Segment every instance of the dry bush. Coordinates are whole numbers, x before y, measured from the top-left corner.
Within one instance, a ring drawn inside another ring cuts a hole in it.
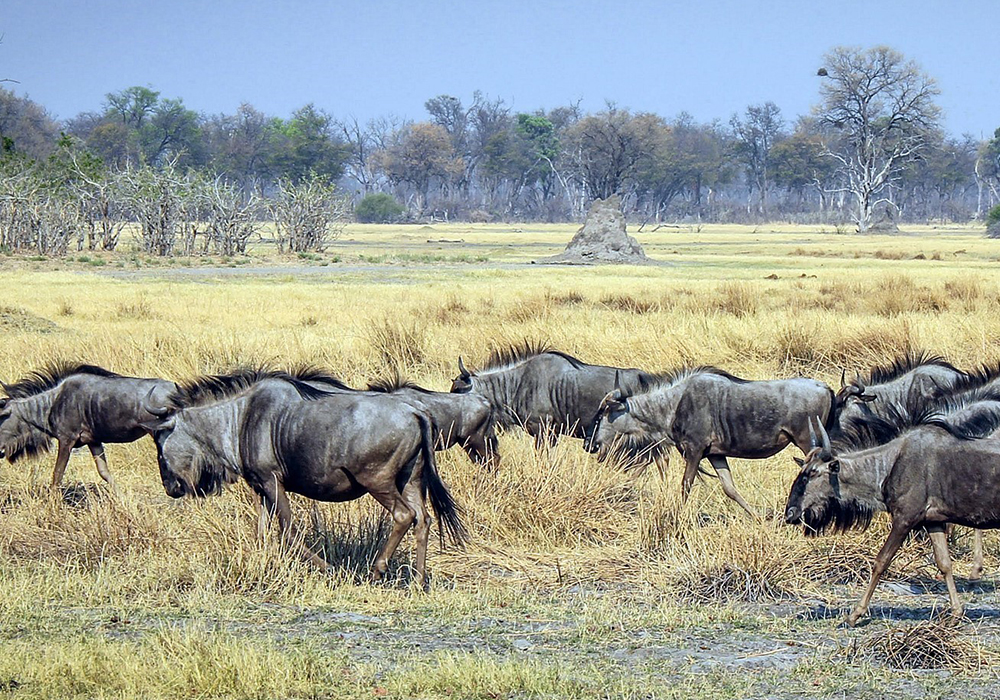
[[[874,258],[881,260],[902,260],[906,255],[904,252],[898,251],[876,250],[873,255]]]
[[[607,308],[618,311],[622,311],[633,314],[643,314],[660,311],[660,302],[653,300],[639,299],[633,296],[625,294],[611,294],[601,298],[600,303]]]
[[[0,515],[4,537],[0,541],[0,547],[5,554],[20,559],[35,560],[42,558],[76,562],[88,568],[94,568],[107,557],[145,557],[161,554],[169,547],[162,535],[160,509],[132,498],[110,494],[104,486],[66,485],[60,490],[12,487],[4,499],[8,505]]]
[[[553,303],[547,296],[543,296],[520,300],[508,308],[504,315],[505,320],[517,324],[523,324],[548,318],[553,307]]]
[[[934,290],[917,284],[908,276],[898,274],[883,276],[863,297],[868,310],[874,314],[889,317],[905,313],[920,313],[937,312],[947,309],[947,298]]]
[[[427,359],[427,330],[425,325],[416,319],[401,320],[385,317],[381,319],[369,321],[364,328],[363,336],[370,356],[374,358],[373,366],[379,374],[387,373],[396,370],[406,373],[411,372]]]
[[[854,658],[876,662],[895,669],[947,669],[969,672],[978,671],[998,661],[996,653],[985,653],[976,637],[949,615],[935,619],[891,627],[868,635],[859,641],[852,654]]]
[[[914,338],[913,330],[909,321],[903,317],[890,320],[867,324],[859,330],[838,329],[839,333],[831,334],[827,343],[828,358],[834,367],[872,367],[883,363],[889,358],[899,357],[922,350]]]
[[[773,360],[781,367],[784,374],[804,373],[816,370],[822,363],[824,355],[822,351],[822,332],[818,322],[796,318],[790,318],[781,325],[773,336]]]
[[[129,301],[123,301],[117,304],[114,315],[115,319],[120,321],[139,320],[150,320],[158,317],[148,299],[145,295],[140,295],[134,299]]]
[[[727,282],[719,287],[715,306],[717,310],[734,316],[738,318],[743,318],[758,312],[760,292],[751,284],[744,282]]]
[[[547,290],[545,294],[546,299],[553,305],[562,306],[574,306],[582,304],[587,301],[587,297],[575,290],[573,290],[563,293],[556,293],[551,290]]]
[[[670,555],[670,568],[667,574],[669,582],[680,597],[697,602],[722,602],[733,601],[754,602],[784,598],[796,591],[792,553],[798,547],[774,531],[781,525],[749,522],[745,519],[722,526],[713,523],[695,531],[690,538],[686,538],[684,549]]]

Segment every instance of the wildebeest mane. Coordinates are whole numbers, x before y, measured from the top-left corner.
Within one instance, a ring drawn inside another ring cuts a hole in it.
[[[540,341],[525,340],[518,344],[497,348],[492,351],[481,370],[497,369],[510,366],[527,359],[544,354],[556,355],[568,361],[574,368],[579,369],[586,365],[582,361],[566,353],[554,349],[547,343]]]
[[[905,353],[907,354],[894,358],[889,364],[877,366],[871,369],[865,381],[867,385],[873,385],[884,384],[894,380],[919,367],[932,365],[952,370],[964,377],[965,373],[955,367],[940,355],[933,355],[926,351]]]
[[[640,386],[645,388],[643,392],[669,387],[683,380],[698,374],[708,374],[722,377],[739,384],[747,383],[749,380],[739,377],[712,365],[702,365],[698,366],[687,366],[665,372],[648,375],[648,379],[644,382],[640,382]]]
[[[220,401],[240,395],[261,381],[272,379],[286,381],[294,387],[302,398],[310,400],[327,396],[327,392],[309,385],[306,381],[325,382],[330,376],[311,369],[294,370],[302,376],[285,371],[261,368],[239,368],[227,374],[201,376],[187,382],[178,384],[176,389],[167,399],[168,408],[174,410],[193,407],[213,401]],[[343,386],[335,377],[331,379]]]
[[[954,393],[979,389],[999,378],[1000,378],[1000,359],[991,364],[985,363],[978,367],[970,371],[962,372],[951,391]],[[1000,390],[994,389],[988,395],[980,398],[990,398],[1000,400]]]
[[[379,378],[369,382],[367,386],[368,390],[381,393],[390,393],[402,389],[411,389],[420,392],[429,394],[431,391],[413,382],[402,375],[397,370],[391,376]]]
[[[886,444],[910,430],[925,426],[933,426],[944,430],[958,439],[966,440],[981,439],[1000,429],[1000,411],[984,411],[975,413],[959,423],[949,420],[950,413],[976,405],[974,400],[961,397],[951,397],[937,404],[914,410],[896,402],[884,404],[880,409],[882,415],[877,415],[864,406],[861,414],[845,422],[836,438],[832,442],[835,452],[839,453],[860,451]]]
[[[52,363],[41,369],[32,372],[26,377],[12,384],[1,384],[9,398],[27,398],[42,393],[55,387],[64,379],[71,375],[78,374],[85,374],[103,377],[116,377],[121,375],[94,365],[72,362],[58,362]]]
[[[353,389],[345,383],[338,377],[323,369],[310,365],[303,365],[287,370],[287,374],[292,378],[301,382],[313,382],[330,386],[332,388],[351,391]]]

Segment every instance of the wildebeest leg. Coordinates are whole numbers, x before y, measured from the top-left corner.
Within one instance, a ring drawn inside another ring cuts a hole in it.
[[[725,456],[709,456],[708,458],[719,477],[722,488],[725,494],[740,505],[751,517],[758,518],[758,514],[751,508],[738,491],[735,486],[728,463]]]
[[[974,532],[974,542],[973,563],[969,575],[969,580],[980,580],[983,570],[983,560],[984,556],[983,545],[983,531],[977,528]]]
[[[385,545],[373,564],[371,575],[373,581],[378,581],[382,579],[388,569],[388,563],[395,552],[401,540],[416,518],[416,513],[403,499],[402,495],[394,489],[390,490],[370,490],[369,493],[389,512],[393,520],[393,526]]]
[[[58,442],[58,450],[52,480],[52,486],[56,487],[60,485],[62,481],[70,456],[72,449],[76,441],[75,439],[60,439]]]
[[[415,513],[414,525],[416,544],[416,558],[414,567],[417,580],[424,590],[428,590],[428,579],[426,573],[426,557],[431,523],[425,501],[419,484],[412,480],[403,488],[403,497],[408,505]]]
[[[958,594],[953,575],[953,570],[945,531],[943,525],[929,525],[927,529],[930,537],[937,566],[945,578],[953,615],[959,617],[964,613]]]
[[[900,521],[894,520],[888,537],[876,556],[872,570],[871,578],[863,597],[848,616],[845,622],[850,626],[854,626],[860,618],[867,610],[870,600],[881,577],[891,561],[898,551],[906,536],[913,527],[909,523],[905,524]]]
[[[485,466],[495,471],[499,465],[499,455],[495,444],[496,440],[494,437],[493,444],[476,437],[472,437],[462,446],[472,462],[480,466]]]
[[[686,503],[698,471],[698,467],[701,460],[701,453],[686,448],[682,448],[682,452],[685,462],[685,470],[682,482],[682,502]]]
[[[93,457],[99,474],[109,485],[113,490],[117,490],[115,481],[108,467],[103,443],[95,443],[88,446]]]
[[[258,538],[262,541],[266,539],[268,526],[270,521],[271,513],[268,506],[266,497],[260,494],[258,501]]]
[[[332,571],[332,567],[308,547],[298,538],[292,521],[290,505],[285,489],[275,476],[266,482],[260,493],[262,501],[262,505],[268,513],[273,513],[277,515],[282,539],[285,544],[297,550],[304,560],[326,572]],[[260,520],[257,527],[260,528]]]

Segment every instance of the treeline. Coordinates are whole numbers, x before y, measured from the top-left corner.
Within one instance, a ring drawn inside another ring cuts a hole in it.
[[[240,252],[264,219],[278,221],[277,210],[304,201],[303,189],[326,206],[322,221],[341,220],[348,205],[333,189],[349,197],[354,216],[362,221],[447,220],[577,220],[593,198],[621,194],[627,214],[635,222],[691,221],[756,222],[775,220],[857,225],[862,231],[879,222],[982,219],[1000,200],[1000,130],[988,141],[947,135],[937,122],[933,83],[888,48],[867,51],[896,60],[902,78],[925,80],[928,95],[919,120],[905,113],[899,123],[855,124],[837,110],[837,85],[820,90],[825,105],[814,115],[786,119],[772,102],[754,105],[724,121],[700,123],[684,112],[673,118],[608,105],[598,112],[585,113],[576,105],[519,113],[503,100],[476,92],[468,103],[447,94],[428,99],[425,120],[337,118],[309,104],[285,118],[267,115],[245,103],[233,114],[203,115],[147,87],[132,87],[106,96],[102,109],[57,123],[38,104],[0,88],[0,247],[49,250],[75,245],[114,248],[124,220],[140,223],[146,249],[166,255],[177,249]],[[851,165],[866,156],[876,165],[881,154],[854,154],[867,130],[881,130],[879,148],[894,149],[881,180],[859,184]],[[866,70],[863,64],[836,65],[836,59],[861,60],[867,54],[835,50],[826,57],[849,85],[852,70]],[[326,236],[293,234],[285,225],[282,246],[321,245]],[[295,214],[304,221],[316,215],[312,210]]]

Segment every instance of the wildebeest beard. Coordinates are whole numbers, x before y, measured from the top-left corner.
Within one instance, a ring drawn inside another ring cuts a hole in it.
[[[625,436],[619,435],[609,446],[607,458],[616,461],[626,469],[645,467],[662,457],[668,455],[673,443],[669,439],[652,440],[635,436]]]
[[[0,445],[0,449],[11,464],[25,457],[30,458],[49,451],[52,443],[52,437],[23,421],[19,421],[18,432],[5,443]]]
[[[875,514],[875,510],[855,500],[844,500],[832,497],[820,506],[813,506],[804,510],[801,517],[804,535],[808,537],[818,536],[827,533],[835,534],[845,532],[853,529],[864,530],[868,528]]]

